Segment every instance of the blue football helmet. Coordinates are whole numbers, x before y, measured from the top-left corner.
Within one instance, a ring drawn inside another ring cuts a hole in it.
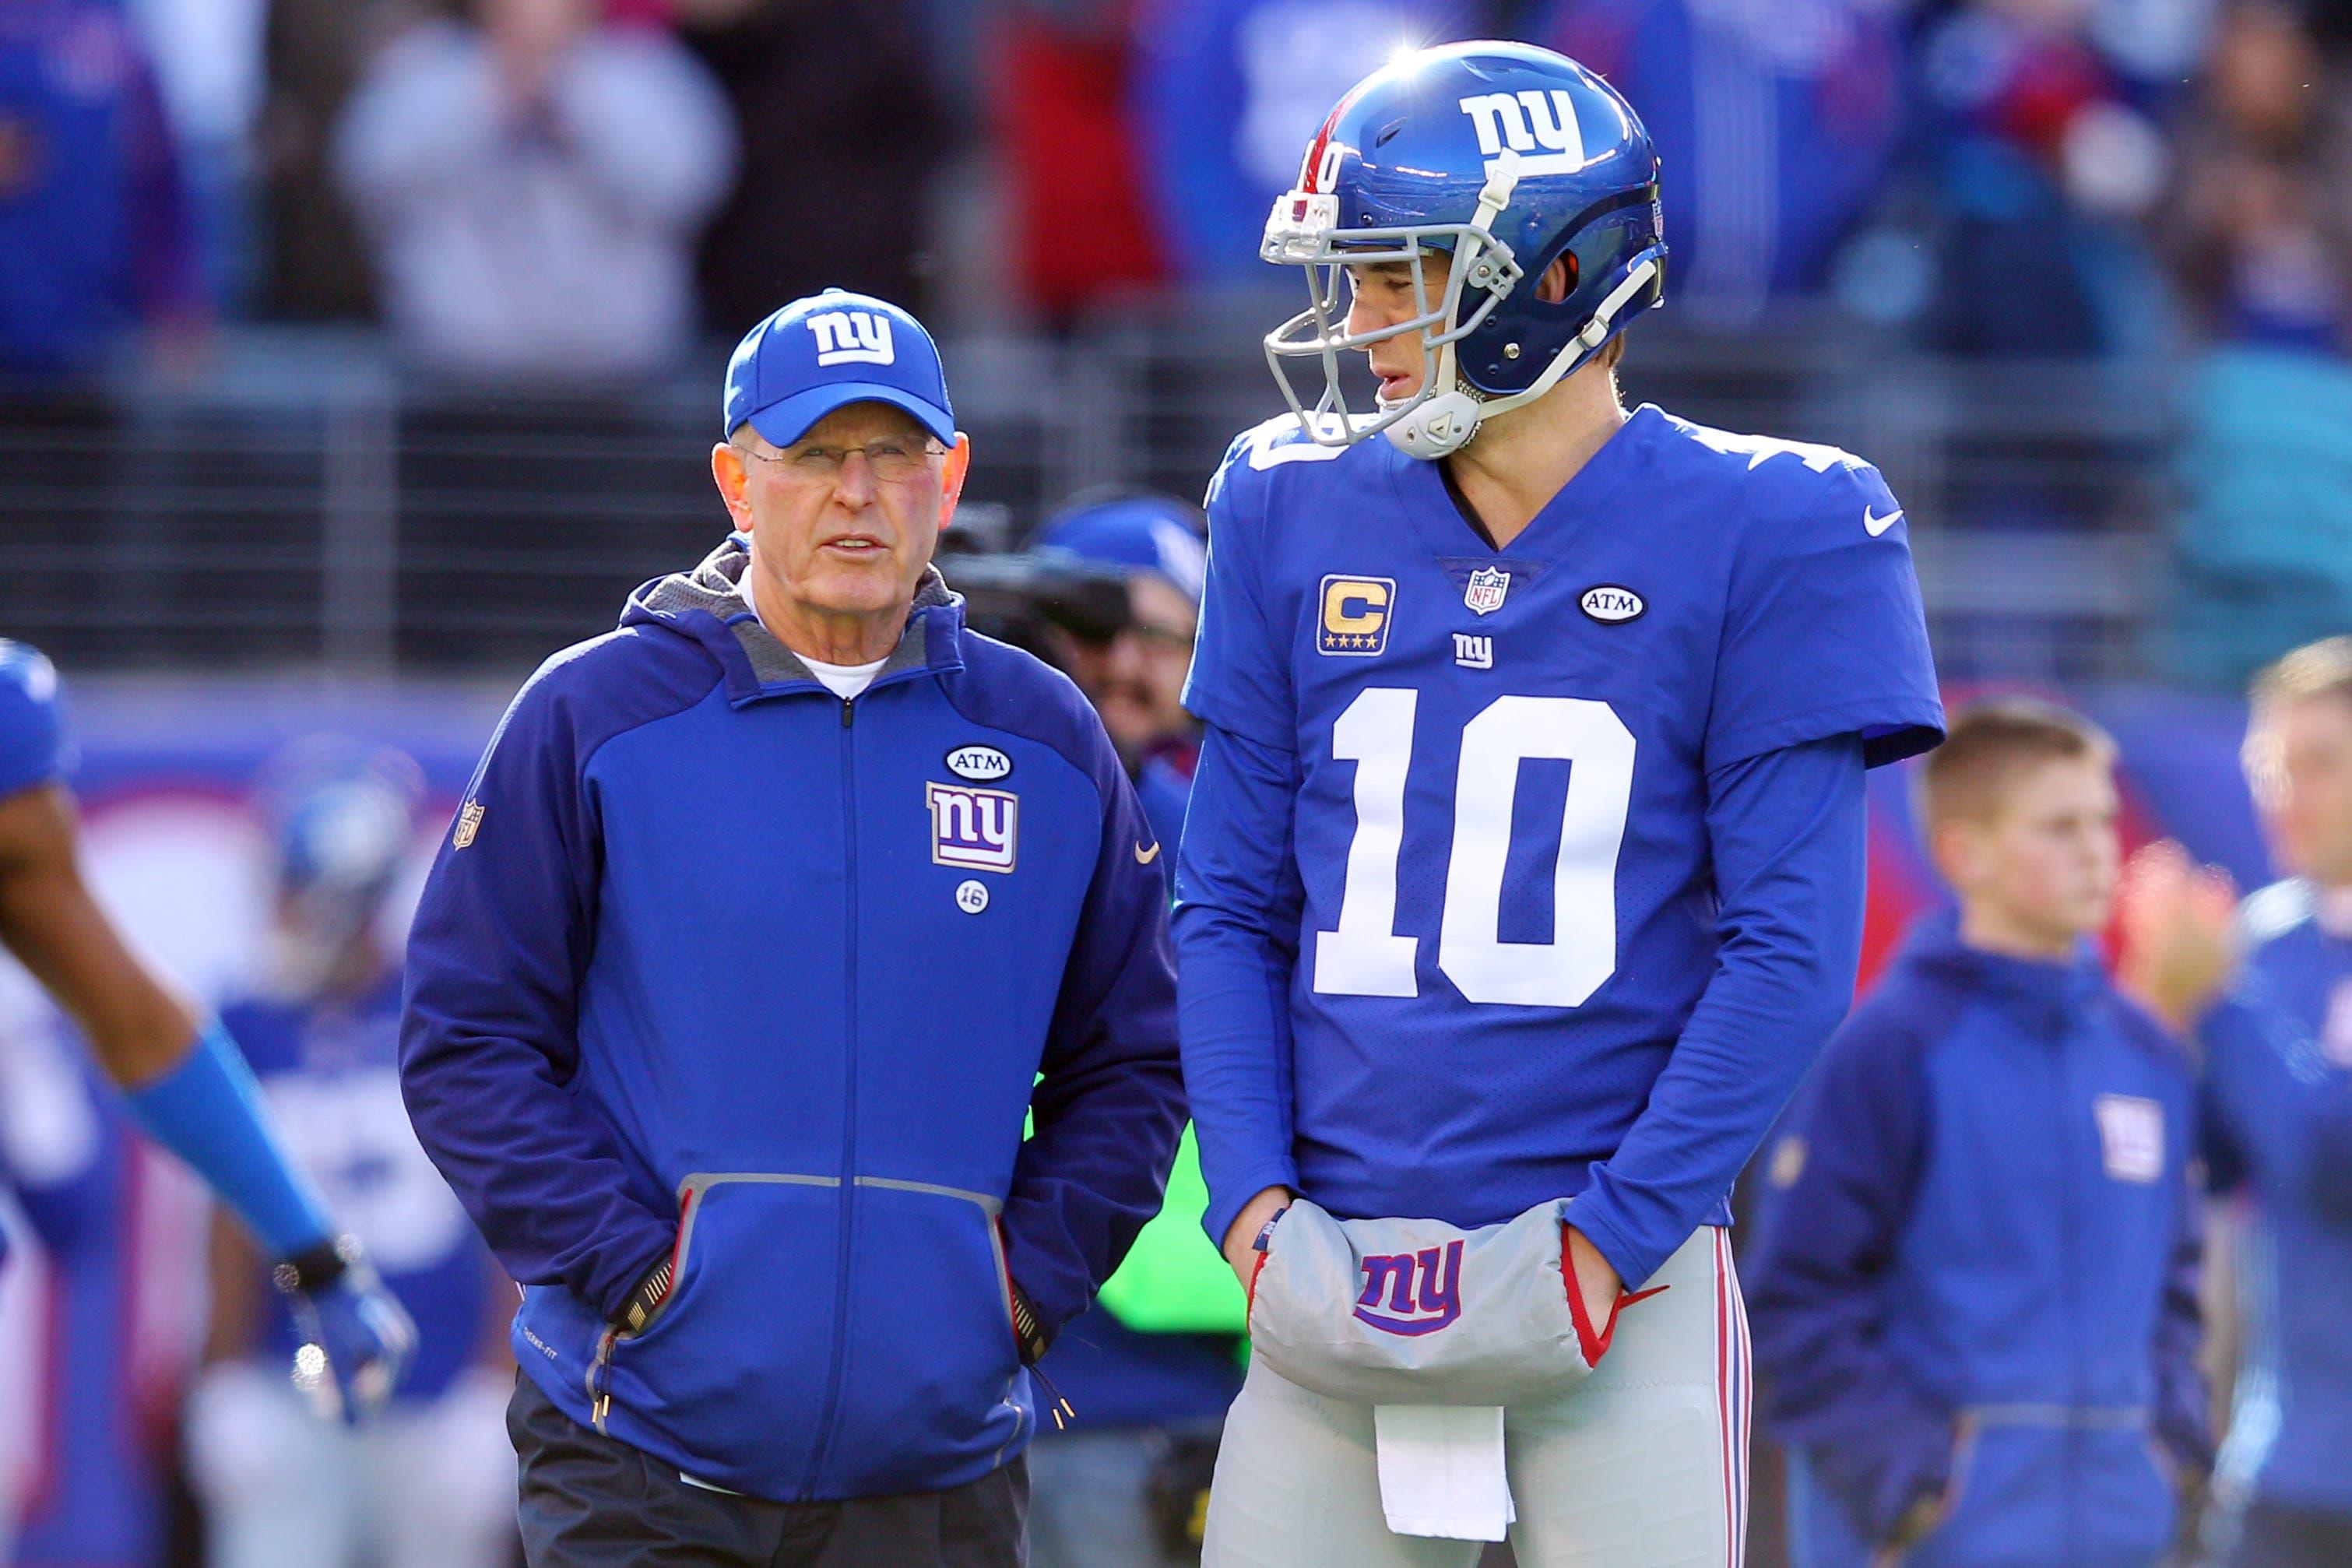
[[[1656,151],[1631,106],[1600,77],[1563,56],[1525,44],[1481,40],[1412,52],[1360,82],[1339,101],[1307,148],[1297,188],[1276,201],[1264,234],[1262,258],[1306,268],[1310,306],[1265,337],[1268,363],[1309,437],[1325,446],[1347,446],[1379,432],[1415,458],[1433,459],[1462,447],[1485,418],[1536,400],[1598,353],[1639,310],[1661,302],[1665,256]],[[1349,410],[1340,383],[1339,353],[1417,333],[1424,373],[1413,394],[1363,415]],[[1349,266],[1410,263],[1421,312],[1404,322],[1360,333],[1349,331],[1342,276]],[[1287,360],[1319,360],[1326,386],[1310,407],[1293,386]],[[1569,262],[1569,291],[1558,303],[1538,300],[1535,282],[1562,257]],[[1448,252],[1452,261],[1442,297],[1433,303],[1422,272],[1428,251]]]
[[[314,994],[354,943],[370,937],[413,848],[424,780],[415,762],[401,752],[323,737],[296,744],[271,761],[257,785],[257,802],[271,840],[278,917],[268,955],[269,979],[278,989],[295,997]]]

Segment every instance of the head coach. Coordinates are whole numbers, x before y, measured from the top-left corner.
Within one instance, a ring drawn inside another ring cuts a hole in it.
[[[640,587],[615,630],[554,655],[515,697],[434,866],[411,934],[401,1073],[418,1134],[525,1295],[511,1334],[521,1373],[509,1423],[521,1462],[520,1521],[532,1568],[672,1563],[888,1568],[1019,1563],[1027,1492],[1023,1451],[1037,1422],[1025,1366],[1087,1302],[1158,1205],[1182,1117],[1159,848],[1100,723],[1064,676],[972,631],[929,561],[968,467],[936,347],[915,319],[880,300],[828,289],[763,321],[734,353],[712,468],[734,532],[697,568]]]

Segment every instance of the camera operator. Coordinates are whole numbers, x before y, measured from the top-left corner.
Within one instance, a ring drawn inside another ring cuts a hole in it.
[[[1154,1568],[1197,1561],[1197,1523],[1224,1409],[1239,1387],[1238,1341],[1245,1303],[1200,1225],[1207,1196],[1188,1131],[1169,1184],[1167,1203],[1091,1310],[1066,1329],[1043,1365],[1077,1415],[1068,1432],[1045,1432],[1032,1448],[1031,1568],[1076,1568],[1105,1562]],[[1024,557],[999,557],[1003,587],[1031,611],[1024,627],[1008,604],[1006,627],[1065,669],[1094,705],[1128,766],[1171,878],[1194,765],[1198,730],[1181,706],[1206,563],[1198,513],[1169,497],[1129,493],[1074,501],[1045,519]]]
[[[1205,552],[1197,512],[1181,501],[1152,494],[1127,494],[1097,501],[1080,500],[1046,518],[1031,544],[1037,556],[1049,564],[1068,561],[1098,575],[1124,579],[1126,617],[1114,626],[1087,624],[1087,616],[1047,615],[1045,653],[1070,675],[1092,703],[1127,765],[1151,826],[1160,837],[1170,878],[1197,753],[1197,726],[1181,707],[1205,571]]]

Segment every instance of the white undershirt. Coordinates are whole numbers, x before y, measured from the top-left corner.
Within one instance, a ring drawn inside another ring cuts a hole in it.
[[[795,654],[814,677],[825,686],[840,700],[848,701],[862,694],[887,659],[888,656],[860,665],[835,665]],[[761,614],[747,577],[736,589],[764,629],[774,635]]]
[[[853,700],[863,692],[886,663],[887,656],[859,665],[838,665],[826,663],[798,655],[813,675],[840,699],[845,701]]]

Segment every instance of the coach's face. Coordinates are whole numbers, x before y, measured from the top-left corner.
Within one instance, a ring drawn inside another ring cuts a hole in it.
[[[751,568],[762,619],[794,652],[831,662],[858,663],[885,656],[897,643],[923,572],[956,505],[969,458],[969,439],[960,435],[953,449],[942,446],[915,418],[889,405],[863,401],[836,409],[789,447],[778,449],[747,425],[713,450],[713,475],[736,525],[751,539]]]

